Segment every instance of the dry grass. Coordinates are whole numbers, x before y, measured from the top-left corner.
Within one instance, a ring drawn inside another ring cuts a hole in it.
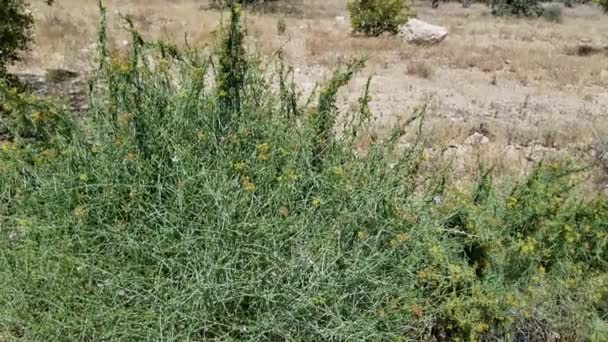
[[[430,79],[433,74],[433,69],[431,65],[427,62],[423,61],[412,61],[412,62],[408,64],[407,71],[408,74],[411,75],[426,79]]]

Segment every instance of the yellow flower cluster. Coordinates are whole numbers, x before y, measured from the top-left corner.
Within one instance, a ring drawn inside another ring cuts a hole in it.
[[[242,176],[240,182],[242,187],[245,192],[251,192],[255,191],[256,188],[254,183],[251,180],[249,176]]]
[[[236,161],[238,162],[234,162],[232,166],[235,171],[240,173],[244,171],[246,166],[246,163],[242,161]]]
[[[507,208],[513,208],[517,205],[518,201],[518,199],[512,196],[511,196],[506,199],[506,204]]]
[[[31,118],[33,123],[34,122],[37,125],[39,125],[45,121],[46,120],[46,116],[44,113],[38,112],[34,112],[36,113],[33,113]]]
[[[362,230],[357,232],[357,239],[361,240],[362,241],[367,240],[369,236],[368,237],[368,233]]]
[[[131,162],[136,160],[137,159],[137,155],[131,152],[129,153],[125,156],[125,160]]]
[[[396,234],[394,238],[390,240],[389,244],[393,247],[399,246],[409,240],[409,236],[407,234],[403,233],[398,233],[400,234]]]
[[[15,143],[3,141],[1,142],[0,143],[0,150],[4,152],[8,152],[16,149],[16,148],[14,144]]]
[[[73,210],[73,214],[75,218],[79,219],[83,219],[88,213],[88,209],[84,208],[86,207],[78,206]]]
[[[289,169],[285,171],[282,174],[276,178],[276,181],[280,183],[283,183],[297,180],[298,178],[299,180],[299,175],[293,170]]]
[[[337,167],[333,167],[332,170],[333,175],[337,177],[342,177],[344,173],[342,167],[335,166]]]
[[[197,143],[201,143],[205,142],[207,138],[206,134],[202,131],[198,131],[196,135],[196,139]]]
[[[537,242],[534,238],[530,237],[528,237],[521,247],[521,250],[522,254],[526,255],[530,255],[534,252],[536,248]]]
[[[42,165],[51,161],[56,157],[56,151],[52,149],[46,149],[34,156],[33,160],[36,165]]]
[[[268,143],[264,143],[259,145],[258,146],[258,159],[262,161],[266,161],[269,159],[269,155],[270,147]]]
[[[577,232],[574,232],[573,227],[567,224],[564,227],[564,237],[565,241],[569,243],[573,243],[579,240],[580,240],[581,234]]]
[[[122,74],[126,74],[129,73],[130,69],[129,63],[127,59],[116,54],[111,57],[110,62],[111,67],[116,71]]]

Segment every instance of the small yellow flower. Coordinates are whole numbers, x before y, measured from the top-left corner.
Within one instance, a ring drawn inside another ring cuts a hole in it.
[[[0,150],[2,150],[4,152],[8,152],[14,149],[14,144],[10,142],[0,142]]]
[[[396,246],[401,244],[405,242],[409,239],[409,236],[407,234],[403,233],[398,233],[390,242],[391,246],[395,247]]]
[[[313,303],[314,304],[318,305],[322,305],[326,303],[326,300],[321,296],[316,296],[311,299]]]
[[[525,255],[529,255],[533,253],[535,249],[537,243],[535,239],[530,237],[529,237],[521,247],[521,252]]]
[[[507,208],[514,208],[518,202],[518,199],[512,196],[511,196],[507,198],[506,201]]]
[[[479,322],[475,324],[475,332],[479,333],[483,333],[489,330],[489,325],[483,322]]]
[[[575,237],[572,233],[568,233],[568,231],[565,235],[565,241],[569,243],[574,243],[575,241]]]
[[[293,170],[287,169],[289,170],[283,171],[283,173],[281,175],[276,178],[276,181],[280,183],[288,182],[297,180],[299,177],[299,175],[295,172]]]
[[[84,173],[79,175],[79,180],[83,182],[87,182],[89,179],[88,175]]]
[[[86,207],[78,206],[73,210],[73,214],[75,218],[80,219],[84,218],[88,213],[88,209],[84,208]]]
[[[122,57],[118,55],[114,55],[113,57],[112,55],[110,62],[113,69],[122,74],[126,74],[130,71],[130,67],[127,59]]]
[[[258,146],[258,158],[263,161],[267,161],[269,158],[269,153],[270,147],[268,143],[264,143],[259,145]]]
[[[43,122],[44,122],[46,116],[43,113],[39,112],[35,112],[32,116],[32,121],[36,124],[40,124]]]
[[[314,197],[311,202],[311,206],[314,208],[318,208],[321,204],[321,203],[320,199],[319,199],[315,197]]]
[[[544,276],[546,272],[545,268],[543,266],[539,266],[537,271],[539,275]]]
[[[248,176],[244,176],[242,177],[241,178],[241,185],[244,191],[247,192],[251,192],[255,191],[255,185]]]
[[[339,177],[343,176],[344,171],[343,171],[342,167],[335,167],[332,169],[332,173],[337,177]]]
[[[102,146],[98,143],[96,143],[92,145],[91,150],[94,153],[98,153],[102,150]]]
[[[31,223],[28,219],[22,218],[18,220],[18,225],[23,228],[28,227],[32,224]]]
[[[202,143],[207,140],[206,139],[207,137],[205,133],[201,131],[199,131],[196,136],[196,140],[198,143]]]
[[[235,171],[240,172],[244,171],[246,166],[245,162],[239,161],[241,162],[237,162],[233,163],[233,168]]]
[[[363,231],[358,231],[357,234],[357,238],[362,241],[367,240],[369,236],[368,236],[367,232]]]

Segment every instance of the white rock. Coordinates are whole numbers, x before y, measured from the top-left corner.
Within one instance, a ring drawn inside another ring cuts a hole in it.
[[[417,19],[412,18],[405,24],[399,27],[399,36],[410,43],[419,44],[438,44],[446,38],[448,34],[448,30],[444,27],[433,25]]]
[[[476,132],[464,140],[464,144],[469,145],[484,145],[489,143],[489,138],[477,132]]]
[[[343,16],[336,16],[335,19],[337,24],[342,25],[345,23],[345,17]]]

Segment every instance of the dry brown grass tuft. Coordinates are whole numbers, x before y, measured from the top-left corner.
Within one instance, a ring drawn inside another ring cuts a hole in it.
[[[407,69],[407,74],[419,77],[425,79],[430,79],[434,72],[432,67],[428,62],[422,61],[415,61],[410,63],[409,62]]]

